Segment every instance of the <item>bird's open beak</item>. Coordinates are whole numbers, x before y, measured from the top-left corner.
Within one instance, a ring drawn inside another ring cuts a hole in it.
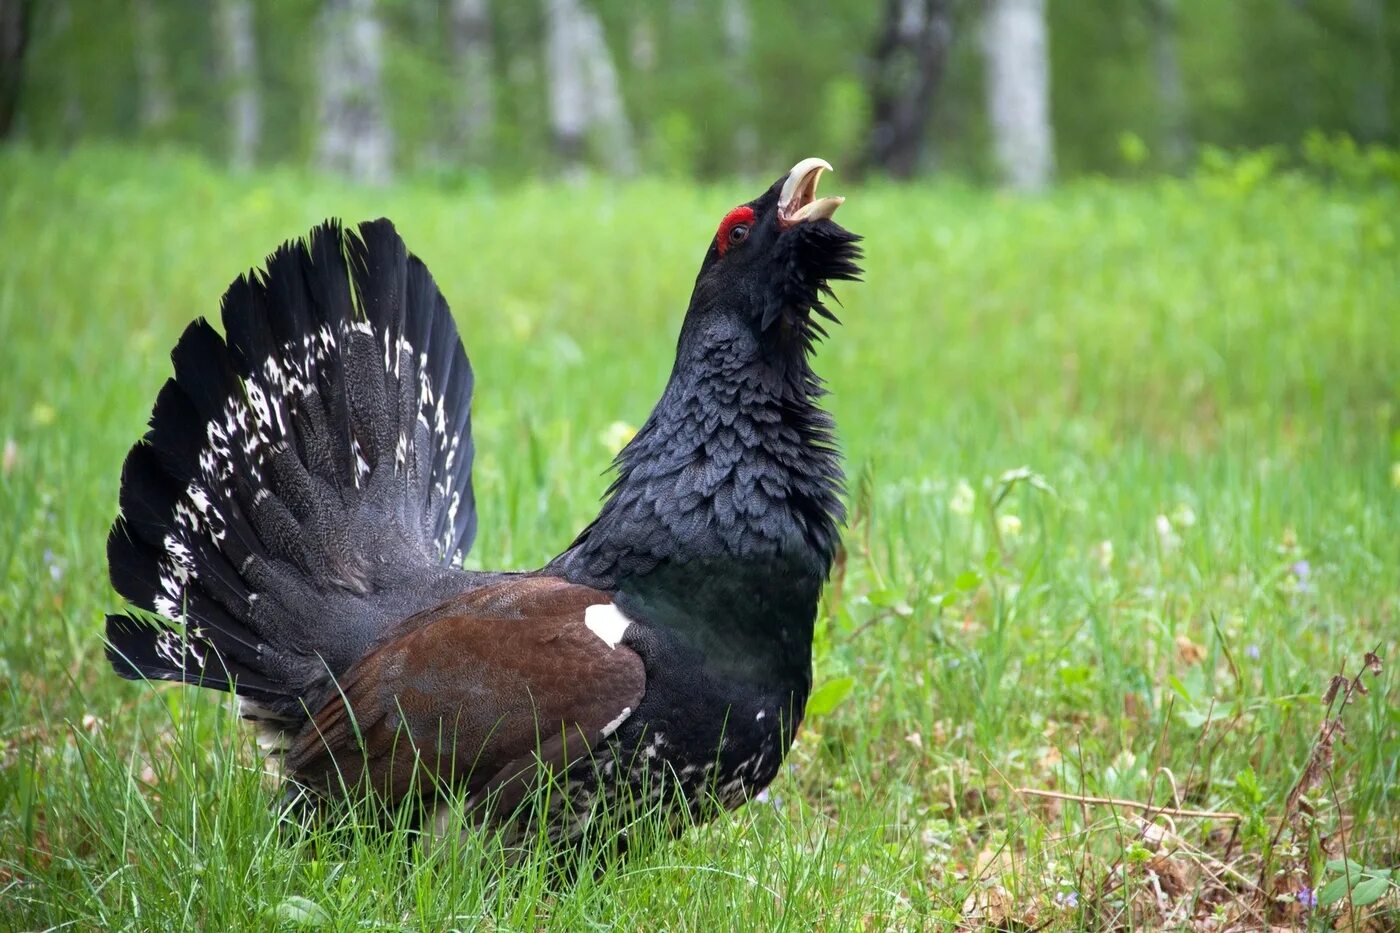
[[[781,227],[788,228],[802,222],[830,218],[844,201],[844,197],[828,197],[816,199],[815,195],[818,182],[823,171],[833,171],[831,165],[821,158],[811,157],[801,161],[794,166],[788,175],[781,190],[778,205],[778,218]]]

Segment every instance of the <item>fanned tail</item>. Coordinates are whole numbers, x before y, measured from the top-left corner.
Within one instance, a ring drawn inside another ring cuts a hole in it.
[[[191,324],[172,353],[175,373],[159,393],[145,438],[133,447],[122,470],[119,516],[108,539],[111,584],[140,612],[108,617],[108,658],[122,677],[176,680],[234,692],[251,701],[250,715],[289,722],[304,719],[302,700],[362,656],[389,626],[479,582],[456,568],[475,533],[470,412],[474,376],[447,305],[424,264],[411,255],[389,221],[378,219],[349,234],[332,221],[314,229],[307,241],[286,244],[268,259],[266,270],[234,281],[222,301],[223,338],[203,318]]]

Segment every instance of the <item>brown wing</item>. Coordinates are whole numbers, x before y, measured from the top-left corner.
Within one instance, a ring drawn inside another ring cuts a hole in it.
[[[646,688],[643,662],[629,647],[611,645],[584,624],[587,607],[611,601],[608,594],[553,578],[515,578],[476,590],[404,623],[398,635],[353,666],[287,753],[286,765],[299,780],[316,789],[354,788],[364,779],[391,804],[402,801],[411,791],[431,796],[440,782],[475,793],[504,786],[517,797],[540,764],[554,769],[583,757],[638,704]]]

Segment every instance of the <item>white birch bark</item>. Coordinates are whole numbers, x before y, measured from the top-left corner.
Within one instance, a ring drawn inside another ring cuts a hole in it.
[[[1149,12],[1153,69],[1159,109],[1164,162],[1172,169],[1184,166],[1192,148],[1187,123],[1187,101],[1178,55],[1178,21],[1177,0],[1147,0]]]
[[[135,52],[138,82],[138,120],[142,130],[158,130],[168,124],[173,115],[174,107],[169,84],[169,71],[161,34],[159,17],[150,0],[134,0],[135,24]]]
[[[1050,78],[1045,0],[989,0],[984,28],[984,44],[988,108],[997,165],[1004,183],[1015,190],[1032,191],[1043,189],[1051,180],[1054,169],[1053,134],[1050,116]]]
[[[457,114],[457,134],[462,153],[468,161],[479,163],[488,159],[491,149],[495,117],[494,57],[492,27],[488,0],[450,0],[450,41],[459,102]]]
[[[1389,135],[1391,123],[1388,91],[1391,78],[1391,66],[1390,49],[1387,42],[1386,5],[1384,0],[1353,0],[1354,14],[1365,41],[1363,56],[1363,73],[1357,90],[1358,128],[1362,138],[1369,141],[1383,140]]]
[[[321,48],[319,60],[320,108],[319,164],[325,169],[342,173],[360,182],[383,183],[392,175],[392,132],[387,122],[382,89],[383,53],[383,28],[376,15],[374,0],[326,0],[320,19]]]
[[[759,143],[758,133],[752,122],[752,116],[755,105],[750,63],[752,44],[752,24],[748,0],[724,0],[721,13],[726,56],[729,62],[728,75],[731,93],[739,106],[735,108],[737,115],[733,138],[733,168],[740,172],[750,172],[756,168]]]
[[[217,11],[217,24],[220,41],[221,67],[226,87],[226,114],[228,126],[229,160],[237,168],[247,168],[255,162],[261,137],[262,119],[258,78],[253,6],[250,0],[219,0]]]
[[[596,139],[604,165],[614,174],[631,174],[636,166],[631,127],[626,114],[614,63],[599,18],[579,0],[547,0],[546,60],[550,121],[555,147],[569,176],[582,173],[590,135]]]
[[[602,160],[606,168],[615,175],[630,175],[636,172],[636,160],[631,123],[628,118],[614,61],[607,44],[601,21],[591,9],[580,7],[585,16],[583,30],[585,71],[588,82],[588,94],[591,107],[591,121],[598,134]]]

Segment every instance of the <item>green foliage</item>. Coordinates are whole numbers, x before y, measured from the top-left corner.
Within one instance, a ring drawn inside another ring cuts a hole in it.
[[[719,218],[754,185],[677,186],[671,178],[573,186],[439,183],[368,190],[286,169],[232,178],[187,155],[85,145],[68,155],[12,148],[0,157],[0,739],[0,910],[14,928],[243,928],[381,925],[399,928],[633,928],[934,927],[965,922],[968,897],[999,898],[1053,930],[1083,929],[1137,889],[1160,855],[1122,809],[1040,803],[1013,791],[1025,787],[1239,813],[1254,822],[1243,875],[1252,878],[1316,737],[1328,676],[1379,643],[1387,667],[1348,708],[1327,784],[1308,799],[1314,843],[1284,835],[1273,864],[1318,860],[1309,885],[1331,897],[1342,871],[1321,840],[1346,839],[1352,899],[1395,897],[1392,875],[1400,752],[1395,646],[1400,640],[1400,342],[1395,341],[1397,185],[1328,182],[1294,163],[1239,169],[1236,156],[1198,176],[1127,185],[1085,180],[1032,200],[960,188],[828,185],[849,198],[840,218],[867,238],[866,283],[840,288],[843,321],[818,353],[852,478],[844,556],[823,603],[813,711],[771,795],[664,848],[558,885],[540,854],[512,863],[472,832],[428,851],[402,829],[382,835],[365,814],[348,814],[338,833],[279,825],[269,805],[275,794],[232,710],[204,692],[119,682],[102,659],[101,616],[118,605],[106,582],[103,553],[122,461],[169,370],[167,352],[191,316],[213,315],[228,279],[325,216],[392,216],[450,299],[476,367],[477,567],[538,567],[593,516],[618,439],[642,421],[665,380],[695,269]],[[1212,858],[1239,858],[1208,823],[1177,817],[1174,832]]]
[[[1348,859],[1328,860],[1327,870],[1337,875],[1317,892],[1318,904],[1323,907],[1330,906],[1349,896],[1353,908],[1367,907],[1388,895],[1395,884],[1392,880],[1393,870],[1369,867]]]
[[[815,687],[808,699],[806,710],[806,716],[814,718],[822,717],[831,713],[849,697],[855,685],[854,677],[839,677],[827,681]]]
[[[1304,164],[1324,177],[1336,181],[1364,187],[1382,183],[1400,184],[1400,150],[1375,144],[1361,146],[1351,136],[1341,133],[1330,136],[1316,129],[1308,133],[1303,142],[1302,153]]]

